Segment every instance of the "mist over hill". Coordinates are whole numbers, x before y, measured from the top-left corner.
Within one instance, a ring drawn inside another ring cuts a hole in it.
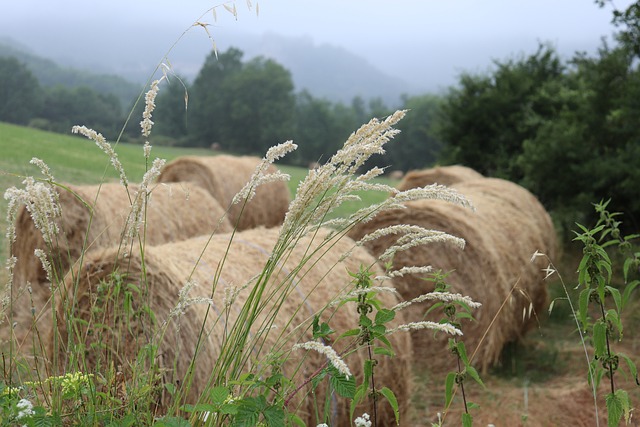
[[[117,75],[137,86],[145,83],[161,61],[169,64],[175,72],[192,82],[212,48],[212,42],[203,31],[189,31],[171,51],[167,58],[163,58],[172,44],[172,37],[181,32],[155,28],[121,28],[107,37],[89,28],[82,31],[86,36],[80,40],[58,28],[49,32],[45,27],[40,34],[48,33],[57,35],[49,38],[35,37],[28,33],[13,41],[15,34],[0,34],[0,55],[6,55],[8,50],[20,53],[19,59],[28,64],[43,85],[62,69],[71,72],[70,68],[83,70],[83,79],[89,70],[105,80],[106,75]],[[296,91],[307,90],[314,96],[336,102],[350,103],[356,95],[364,99],[381,98],[390,108],[399,105],[401,94],[413,95],[423,93],[423,88],[382,72],[364,58],[341,47],[327,44],[318,45],[309,37],[287,37],[272,33],[263,34],[233,33],[216,40],[217,51],[224,51],[230,47],[236,47],[245,53],[244,58],[245,62],[257,56],[274,59],[291,72]],[[74,81],[81,81],[81,77],[75,76]]]

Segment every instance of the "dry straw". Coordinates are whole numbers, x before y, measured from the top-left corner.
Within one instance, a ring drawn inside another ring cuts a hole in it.
[[[439,230],[464,239],[466,243],[464,250],[452,245],[438,244],[416,247],[397,253],[393,261],[394,270],[409,266],[429,265],[450,273],[446,281],[452,285],[452,292],[468,296],[484,305],[473,313],[478,321],[463,324],[464,340],[470,354],[477,350],[474,362],[484,370],[498,361],[502,348],[507,342],[518,339],[532,324],[531,317],[535,311],[540,311],[545,304],[547,295],[540,266],[531,264],[531,256],[536,250],[552,255],[555,250],[555,233],[549,216],[534,196],[522,187],[503,180],[484,178],[462,182],[453,187],[470,200],[476,211],[439,200],[421,200],[405,203],[406,209],[382,212],[371,221],[357,226],[349,234],[357,240],[378,229],[397,224],[417,225],[429,229]],[[436,341],[425,334],[414,334],[414,349],[428,369],[453,368],[454,357],[446,358],[446,337]],[[396,280],[396,284],[404,299],[408,300],[433,290],[433,282],[423,280],[424,275],[406,275]],[[387,236],[365,243],[366,247],[377,257],[397,240],[397,236]],[[422,318],[428,306],[416,304],[407,308],[411,319]],[[438,320],[443,313],[429,315],[429,320]]]
[[[208,239],[200,238],[154,247],[147,247],[143,266],[138,252],[124,258],[113,249],[90,255],[82,268],[76,275],[79,279],[76,315],[85,320],[99,299],[96,292],[99,284],[114,271],[126,276],[126,281],[148,291],[146,299],[159,322],[173,316],[159,347],[160,363],[166,370],[164,380],[176,384],[186,373],[204,322],[204,337],[195,363],[193,379],[188,399],[192,403],[206,387],[212,371],[224,376],[229,373],[217,371],[221,350],[253,285],[252,278],[261,274],[278,238],[279,230],[259,228],[236,233],[229,246],[230,235],[214,235],[203,250]],[[371,265],[376,275],[381,273],[374,260],[364,249],[357,248],[343,261],[341,256],[355,246],[350,238],[324,240],[329,234],[326,229],[320,229],[317,235],[302,237],[277,267],[259,302],[263,308],[252,327],[249,341],[245,347],[246,366],[242,368],[264,375],[269,373],[265,355],[281,353],[284,358],[283,372],[294,379],[295,386],[300,385],[327,363],[326,357],[316,352],[291,348],[297,343],[312,341],[310,326],[314,314],[318,313],[339,333],[357,327],[358,316],[354,302],[340,308],[325,308],[339,294],[348,289],[353,278],[346,271],[357,271],[361,265]],[[401,405],[401,415],[405,417],[410,396],[411,344],[408,333],[397,333],[389,337],[397,354],[396,358],[378,357],[375,381],[377,387],[386,386],[394,390]],[[118,365],[126,367],[157,329],[146,326],[140,321],[131,327],[131,337],[124,327],[119,330],[126,335],[104,334],[98,341],[106,346],[99,351],[86,353],[90,364],[95,364],[102,351]],[[291,399],[289,409],[294,411],[309,425],[316,425],[314,402],[317,398],[320,412],[324,408],[324,389],[320,388],[313,399],[308,385]],[[350,340],[346,339],[335,343],[326,340],[345,360],[352,372],[360,379],[366,352],[361,351],[345,356],[343,352]],[[350,425],[347,399],[329,397],[331,425]],[[78,341],[90,348],[97,343],[96,335],[87,335],[92,326],[78,322]],[[379,425],[392,425],[394,415],[385,401],[380,404]],[[380,294],[386,306],[391,307],[398,301],[394,294]],[[71,302],[71,298],[63,298],[59,309],[62,314]],[[61,327],[62,343],[67,343],[67,328]],[[405,322],[402,312],[393,325]],[[362,406],[359,411],[370,411],[371,406]],[[67,353],[63,347],[60,354],[63,358]],[[190,290],[181,289],[188,282]]]
[[[458,165],[445,166],[426,169],[409,171],[396,188],[401,191],[414,188],[418,188],[433,184],[437,184],[449,186],[460,182],[478,179],[483,177],[481,174],[470,168]]]
[[[278,181],[267,183],[256,189],[256,193],[252,200],[244,206],[243,202],[236,204],[231,204],[234,197],[247,183],[262,159],[256,157],[244,156],[219,155],[210,157],[184,156],[176,159],[166,165],[158,178],[158,182],[167,182],[188,181],[196,183],[207,190],[225,209],[229,208],[229,220],[239,231],[260,226],[271,227],[277,226],[282,224],[290,202],[290,194],[286,182]],[[273,173],[277,171],[276,166],[270,166],[268,172]]]
[[[40,260],[33,254],[36,249],[42,249],[54,264],[54,282],[59,283],[71,265],[79,260],[83,253],[106,247],[111,247],[124,243],[123,234],[134,202],[129,198],[135,196],[136,186],[129,185],[129,193],[121,184],[107,183],[108,184],[83,186],[69,185],[71,191],[58,190],[61,215],[57,220],[60,233],[52,248],[45,244],[41,233],[35,226],[28,211],[22,207],[16,221],[16,239],[11,250],[18,260],[14,271],[13,286],[21,287],[31,283],[35,313],[45,324],[49,319],[45,312],[50,295],[50,282]],[[187,183],[158,185],[150,192],[144,219],[144,242],[151,245],[180,240],[214,232],[229,232],[232,228],[219,204],[206,191]],[[17,324],[15,330],[19,344],[24,341],[32,327],[31,304],[28,293],[23,293],[13,304]],[[121,250],[140,250],[137,237],[133,247],[122,247]]]

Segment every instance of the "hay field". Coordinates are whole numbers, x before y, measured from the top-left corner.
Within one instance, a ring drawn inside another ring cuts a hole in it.
[[[559,304],[551,315],[544,309],[539,311],[532,331],[517,345],[508,346],[502,354],[498,365],[483,376],[489,390],[471,386],[469,392],[470,400],[481,405],[474,415],[478,424],[537,426],[572,425],[593,425],[593,408],[585,378],[586,364],[575,329],[566,308]],[[39,171],[28,163],[33,155],[42,158],[51,168],[57,180],[79,184],[93,184],[117,179],[109,164],[109,160],[90,141],[0,123],[0,150],[4,155],[0,159],[0,188],[4,192],[9,186],[19,185],[24,175],[38,175]],[[416,370],[409,425],[429,426],[436,421],[436,413],[442,411],[444,374],[436,378],[421,370]],[[141,147],[121,144],[116,149],[132,182],[139,181],[145,170]],[[640,305],[637,301],[627,311],[624,351],[631,355],[640,355],[640,338],[636,332],[640,326]],[[578,259],[570,247],[556,263],[566,283],[572,285],[576,282],[575,270]],[[170,160],[183,155],[195,155],[212,154],[207,150],[194,150],[154,147],[153,155]],[[293,175],[288,187],[293,195],[298,181],[307,173],[303,169],[285,166],[282,170]],[[640,402],[640,391],[630,382],[621,380],[620,384],[629,390],[632,402]],[[0,235],[0,261],[4,265],[7,252],[3,218],[3,231]],[[559,295],[559,283],[553,279],[546,283],[552,298]],[[459,425],[459,407],[454,405],[447,425]],[[4,216],[7,201],[0,198],[0,209]],[[0,280],[7,280],[4,268],[0,274]],[[355,209],[359,204],[353,203],[343,209]],[[369,204],[378,200],[365,199],[361,204]],[[460,397],[456,396],[455,403],[459,405]],[[599,415],[606,413],[601,406]]]

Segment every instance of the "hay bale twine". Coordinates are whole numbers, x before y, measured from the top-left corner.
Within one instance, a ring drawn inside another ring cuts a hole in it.
[[[458,165],[445,166],[426,169],[409,171],[396,188],[401,191],[403,191],[414,188],[418,188],[433,184],[437,184],[449,186],[453,184],[465,181],[478,179],[483,177],[481,174],[470,168]]]
[[[190,277],[200,285],[190,291],[189,298],[211,297],[212,282],[218,283],[210,305],[196,304],[184,309],[184,315],[171,320],[163,339],[159,344],[159,361],[165,369],[164,382],[175,383],[184,377],[195,351],[199,332],[204,322],[204,334],[194,369],[193,381],[187,400],[193,403],[204,390],[212,372],[219,369],[220,351],[225,343],[223,339],[237,320],[243,306],[255,284],[243,286],[262,271],[278,238],[279,230],[259,228],[236,233],[229,248],[230,235],[216,235],[208,242],[203,238],[146,248],[144,274],[139,253],[123,256],[113,249],[92,254],[75,276],[79,277],[77,305],[81,311],[75,315],[86,320],[90,311],[98,305],[108,314],[111,306],[100,301],[99,284],[117,270],[127,281],[146,291],[139,301],[146,301],[160,323],[167,318],[178,302],[178,293]],[[338,334],[356,327],[358,316],[354,302],[341,308],[331,307],[321,311],[328,302],[350,285],[353,278],[346,271],[357,271],[361,265],[370,265],[376,274],[382,273],[375,261],[364,249],[356,248],[348,258],[342,259],[342,254],[353,248],[354,242],[346,237],[323,244],[329,230],[320,230],[316,237],[303,237],[288,256],[277,266],[260,299],[265,308],[256,321],[245,349],[247,365],[241,369],[265,369],[264,358],[268,352],[282,352],[287,358],[281,369],[284,374],[293,378],[296,386],[300,385],[326,363],[326,357],[302,350],[289,351],[294,344],[313,340],[310,327],[314,314],[318,313]],[[143,323],[140,317],[137,324],[119,328],[119,333],[92,336],[85,334],[92,329],[81,322],[76,325],[83,343],[88,349],[86,355],[89,365],[95,365],[101,353],[113,359],[116,366],[127,366],[157,328]],[[377,387],[387,386],[395,392],[401,405],[401,417],[405,418],[411,393],[411,341],[407,334],[397,333],[389,336],[397,355],[392,359],[380,356],[375,379]],[[308,425],[315,425],[324,420],[316,420],[314,401],[308,384],[292,399],[288,409],[296,412]],[[349,425],[349,406],[346,399],[329,397],[330,425]],[[366,353],[362,350],[344,357],[352,372],[360,379]],[[394,416],[387,402],[379,404],[379,425],[392,425]],[[240,289],[234,304],[224,306],[225,286]],[[286,283],[292,284],[282,305],[272,297]],[[315,392],[321,414],[323,410],[326,391],[322,386]],[[379,296],[388,308],[399,300],[393,295],[385,293]],[[59,342],[66,343],[68,337],[63,320]],[[343,339],[333,345],[339,354],[349,340]],[[64,306],[71,298],[60,298],[59,315],[64,316]],[[274,329],[264,328],[277,311]],[[406,323],[401,311],[393,324]],[[169,403],[166,397],[159,397],[160,407]],[[60,356],[64,359],[68,352],[62,347]],[[370,412],[369,404],[357,410]]]
[[[476,205],[476,211],[439,200],[422,200],[406,203],[406,208],[380,213],[370,222],[356,226],[348,235],[356,240],[380,228],[398,224],[408,224],[441,231],[463,238],[466,242],[465,250],[443,244],[435,244],[413,248],[404,252],[398,252],[393,260],[394,268],[419,265],[430,265],[451,274],[446,278],[453,292],[468,296],[484,305],[473,312],[477,322],[463,323],[464,341],[470,354],[476,352],[474,363],[484,371],[498,361],[503,347],[507,342],[518,339],[532,324],[528,316],[530,304],[539,312],[544,305],[547,296],[540,267],[532,266],[530,259],[535,250],[552,254],[555,250],[555,234],[548,215],[534,197],[523,188],[502,180],[482,178],[452,186]],[[444,356],[446,351],[446,336],[435,345],[430,336],[417,332],[412,335],[415,350],[433,371],[454,368],[452,357]],[[433,282],[409,275],[395,281],[404,299],[411,299],[433,290]],[[379,256],[397,240],[393,235],[365,243],[374,256]],[[410,318],[423,317],[428,306],[413,305],[408,308]],[[430,320],[440,320],[442,312],[429,314]],[[528,311],[523,322],[523,310]]]
[[[281,181],[272,182],[259,186],[253,199],[243,208],[242,203],[231,205],[234,196],[243,188],[262,160],[258,157],[244,156],[219,155],[210,157],[188,156],[179,157],[166,165],[158,178],[159,182],[191,181],[206,189],[225,209],[229,209],[228,217],[232,225],[237,225],[237,230],[243,230],[260,226],[274,227],[282,224],[290,202],[290,194],[287,184]],[[275,166],[271,166],[267,172],[272,173],[277,170]]]
[[[31,284],[33,302],[36,314],[45,323],[50,320],[45,313],[50,296],[48,279],[39,259],[34,256],[34,249],[43,249],[54,263],[55,281],[60,283],[71,265],[79,260],[82,254],[93,250],[121,244],[123,234],[131,209],[132,200],[138,188],[130,184],[128,192],[121,184],[106,183],[101,185],[67,185],[75,194],[61,189],[57,191],[62,215],[57,221],[59,235],[54,248],[47,247],[40,232],[35,226],[28,211],[22,207],[16,221],[16,240],[12,247],[12,253],[18,258],[14,272],[13,285],[18,288]],[[188,183],[157,185],[150,194],[144,220],[146,224],[145,244],[153,245],[180,240],[214,232],[230,232],[232,228],[218,202],[203,189]],[[15,331],[19,342],[23,342],[32,328],[31,303],[28,293],[24,292],[13,302],[17,325]]]

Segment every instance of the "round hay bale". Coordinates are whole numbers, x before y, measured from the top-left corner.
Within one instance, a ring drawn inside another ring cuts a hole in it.
[[[287,184],[281,181],[267,183],[257,187],[255,196],[244,208],[242,203],[231,205],[233,198],[246,184],[262,160],[256,157],[242,156],[219,155],[208,157],[186,156],[175,159],[164,167],[158,179],[159,182],[191,181],[206,189],[220,204],[223,208],[228,209],[228,216],[231,223],[239,230],[243,230],[260,226],[274,227],[282,224],[290,202],[290,194]],[[271,166],[267,172],[272,173],[277,170],[275,166]]]
[[[33,301],[36,314],[46,322],[50,320],[43,314],[51,295],[49,289],[50,284],[41,262],[34,254],[34,249],[42,249],[48,254],[54,265],[54,273],[60,277],[53,278],[53,282],[61,282],[69,267],[80,259],[82,254],[100,248],[111,247],[122,243],[122,237],[131,209],[130,197],[134,197],[138,187],[129,185],[129,195],[122,185],[113,182],[100,185],[79,186],[67,185],[76,195],[63,189],[58,190],[61,216],[57,221],[59,232],[58,239],[53,248],[48,248],[26,209],[22,208],[16,220],[16,240],[12,247],[12,252],[17,258],[12,285],[17,288],[31,284]],[[180,240],[214,232],[230,232],[232,228],[218,202],[203,189],[188,183],[170,185],[162,184],[155,187],[149,197],[145,216],[146,230],[144,238],[145,244],[153,245]],[[16,336],[21,343],[32,328],[31,304],[28,293],[24,292],[13,303],[16,322]]]
[[[426,169],[409,171],[396,188],[401,191],[403,191],[414,188],[418,188],[433,184],[437,184],[449,186],[460,182],[482,178],[481,174],[470,168],[458,165],[453,165]]]
[[[76,316],[86,321],[91,311],[100,308],[101,320],[112,315],[111,308],[117,304],[104,303],[100,298],[100,284],[115,271],[127,282],[145,290],[139,301],[147,301],[159,324],[176,308],[180,291],[189,279],[199,283],[188,294],[189,298],[211,298],[213,282],[218,284],[210,304],[196,304],[183,308],[184,314],[171,320],[158,348],[160,364],[165,368],[164,381],[175,384],[184,377],[195,351],[200,331],[204,330],[187,400],[192,404],[206,388],[212,372],[225,373],[230,379],[251,368],[266,376],[265,355],[282,353],[286,358],[281,368],[283,373],[294,380],[295,386],[300,386],[326,364],[326,358],[312,351],[298,350],[289,352],[294,344],[313,340],[310,327],[314,314],[319,314],[338,334],[357,327],[358,314],[352,301],[342,308],[330,307],[323,310],[327,303],[350,286],[353,279],[347,272],[355,272],[363,265],[372,266],[372,272],[381,273],[374,260],[364,249],[358,248],[345,260],[342,255],[354,247],[354,241],[345,237],[325,243],[328,230],[321,230],[315,237],[303,237],[275,269],[258,302],[264,307],[254,323],[245,347],[246,364],[233,374],[232,367],[221,367],[221,349],[230,342],[223,338],[232,330],[255,284],[243,286],[262,271],[278,238],[279,230],[259,228],[236,233],[229,247],[230,235],[215,235],[209,240],[197,238],[181,242],[146,248],[143,270],[139,253],[123,256],[113,249],[91,254],[77,275],[79,279]],[[79,322],[73,326],[80,341],[87,349],[86,358],[91,366],[107,363],[102,357],[110,357],[116,366],[128,366],[158,328],[145,323],[138,317],[136,323],[111,329],[99,336],[89,334],[93,325]],[[398,333],[389,337],[397,355],[393,359],[379,357],[375,372],[375,383],[378,388],[386,386],[394,391],[400,403],[401,418],[406,416],[411,392],[411,342],[408,334]],[[317,425],[315,400],[322,415],[326,394],[323,382],[312,398],[309,383],[293,396],[288,408],[302,418],[307,425]],[[349,425],[349,406],[346,399],[329,397],[330,425]],[[360,379],[366,354],[362,349],[344,357],[353,374]],[[378,411],[378,425],[392,425],[394,418],[393,412],[387,402],[381,402]],[[225,290],[229,287],[239,290],[234,303],[225,306]],[[388,308],[399,301],[394,295],[385,293],[379,296]],[[70,295],[60,299],[59,314],[64,319],[65,306],[71,301]],[[60,342],[66,344],[68,337],[65,321],[61,321]],[[344,339],[332,344],[339,355],[350,340]],[[282,292],[282,286],[289,286],[284,301],[274,297]],[[401,311],[393,324],[407,323]],[[59,353],[63,363],[68,354],[67,349],[61,348]],[[370,402],[357,410],[370,412]],[[160,408],[171,400],[159,397]],[[277,329],[268,328],[272,320]]]
[[[390,225],[407,224],[446,232],[466,241],[465,249],[439,244],[416,247],[396,254],[392,266],[397,269],[407,266],[430,265],[445,272],[451,272],[446,280],[452,286],[452,292],[468,296],[484,305],[472,313],[477,321],[463,323],[464,341],[469,354],[476,352],[474,362],[484,371],[498,360],[503,347],[507,342],[518,339],[532,324],[528,316],[531,303],[536,311],[540,311],[546,302],[546,289],[542,281],[544,274],[529,261],[535,250],[553,254],[555,250],[555,235],[548,215],[533,196],[523,188],[502,180],[482,178],[452,186],[476,205],[476,211],[438,200],[422,200],[406,203],[406,208],[379,213],[372,221],[357,226],[348,234],[356,240],[376,230]],[[446,353],[446,336],[435,345],[431,337],[421,333],[412,334],[415,350],[432,370],[454,368],[454,357],[434,357]],[[433,282],[409,275],[395,281],[400,293],[408,300],[433,290]],[[367,248],[377,257],[396,242],[398,237],[388,236],[365,243]],[[416,303],[408,308],[412,319],[423,316],[428,307]],[[430,320],[440,320],[442,312],[429,314]]]

